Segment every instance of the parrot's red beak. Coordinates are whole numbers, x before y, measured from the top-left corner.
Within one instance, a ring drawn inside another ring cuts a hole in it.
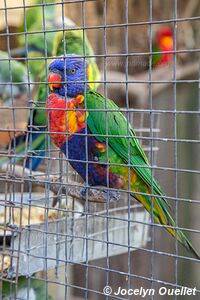
[[[48,77],[48,79],[49,87],[51,91],[55,88],[58,88],[62,86],[62,78],[60,74],[51,72]]]

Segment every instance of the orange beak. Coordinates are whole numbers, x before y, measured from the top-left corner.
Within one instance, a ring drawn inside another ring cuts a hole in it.
[[[62,78],[60,74],[51,72],[48,77],[48,79],[49,87],[51,91],[55,88],[58,88],[62,86]]]

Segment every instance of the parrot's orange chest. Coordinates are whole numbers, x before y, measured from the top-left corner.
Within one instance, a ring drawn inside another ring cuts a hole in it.
[[[49,121],[49,125],[50,135],[52,139],[56,146],[61,147],[66,141],[66,140],[70,138],[72,134],[81,131],[85,126],[85,112],[83,108],[84,96],[80,95],[68,101],[62,98],[60,98],[55,94],[50,94],[47,101],[47,118]]]

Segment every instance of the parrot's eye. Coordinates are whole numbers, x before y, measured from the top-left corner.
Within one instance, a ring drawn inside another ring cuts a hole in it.
[[[75,74],[76,70],[77,69],[71,69],[67,72],[70,74]]]

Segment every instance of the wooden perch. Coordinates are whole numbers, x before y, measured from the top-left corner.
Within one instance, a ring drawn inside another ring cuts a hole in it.
[[[185,11],[184,9],[181,17],[183,18],[187,18],[192,17],[194,13],[198,7],[199,3],[199,0],[195,0],[191,1],[188,1],[185,5]]]
[[[17,165],[13,166],[14,165],[5,164],[1,167],[1,171],[7,176],[0,175],[0,177],[3,177],[5,182],[10,182],[14,181],[19,183],[30,182],[30,181],[38,186],[45,188],[49,188],[54,194],[60,194],[58,193],[66,194],[79,200],[84,200],[88,199],[88,201],[93,202],[105,203],[108,199],[107,197],[108,193],[106,190],[101,187],[89,187],[87,194],[85,186],[77,182],[69,181],[67,182],[66,176],[62,176],[62,182],[60,176],[50,175],[40,172],[32,171],[30,174],[30,170],[21,166]],[[120,197],[119,193],[115,193],[110,191],[109,193],[109,201],[117,201]]]
[[[129,81],[128,88],[130,102],[132,96],[136,102],[141,106],[146,105],[149,94],[149,71],[148,71],[135,75],[128,75],[128,83]],[[152,74],[152,81],[157,83],[152,85],[152,92],[153,96],[159,94],[162,90],[166,88],[171,84],[172,80],[172,65],[167,65],[169,66],[153,69]],[[109,89],[114,91],[118,90],[125,95],[126,91],[125,80],[125,73],[119,72],[111,71],[107,73],[106,80],[110,82],[114,83],[114,84],[109,84]],[[197,62],[193,62],[185,65],[178,65],[177,63],[176,70],[176,80],[183,79],[194,74],[198,72],[199,66]],[[119,84],[117,86],[115,83]]]

